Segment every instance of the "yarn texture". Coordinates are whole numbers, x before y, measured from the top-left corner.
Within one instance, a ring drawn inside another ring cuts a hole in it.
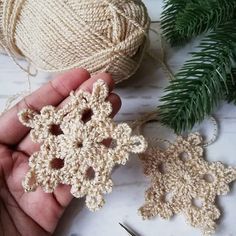
[[[215,231],[216,225],[216,221],[220,216],[220,211],[216,205],[216,197],[219,195],[225,195],[230,191],[229,184],[236,180],[236,169],[232,167],[226,168],[222,163],[218,162],[210,163],[204,160],[203,155],[203,142],[200,133],[194,133],[185,138],[179,136],[174,144],[170,143],[168,148],[164,150],[154,146],[148,148],[145,154],[140,155],[144,168],[144,173],[151,178],[151,186],[146,192],[145,198],[146,203],[138,210],[144,219],[148,219],[157,215],[165,219],[169,219],[175,214],[183,214],[189,223],[194,227],[200,228],[206,236],[212,235]]]
[[[141,0],[36,0],[0,0],[0,42],[12,56],[25,58],[39,70],[50,72],[59,72],[78,67],[86,68],[90,73],[105,72],[111,73],[115,81],[118,82],[128,78],[136,72],[142,60],[148,41],[147,35],[149,30],[150,20],[145,6]]]
[[[146,150],[147,144],[143,136],[139,135],[132,135],[132,129],[125,123],[117,124],[109,117],[112,111],[112,106],[110,102],[106,100],[109,93],[108,88],[104,81],[100,80],[94,84],[92,94],[81,90],[78,94],[71,94],[69,103],[59,110],[51,106],[44,107],[39,114],[29,109],[19,112],[19,118],[22,123],[28,127],[32,128],[30,134],[33,141],[42,144],[39,152],[34,153],[29,160],[29,166],[30,168],[23,181],[23,186],[26,191],[35,191],[37,187],[41,186],[45,192],[53,192],[59,183],[71,185],[71,194],[78,198],[86,196],[86,204],[90,210],[94,211],[100,209],[103,205],[105,201],[103,195],[112,191],[112,181],[110,176],[114,166],[118,164],[125,164],[129,157],[129,153],[140,153]],[[112,141],[111,145],[108,144],[110,139]]]

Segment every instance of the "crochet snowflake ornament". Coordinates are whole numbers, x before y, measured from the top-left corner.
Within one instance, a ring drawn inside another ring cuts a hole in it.
[[[206,162],[203,158],[203,146],[202,137],[197,133],[189,135],[186,139],[182,137],[178,137],[175,143],[169,145],[166,150],[162,150],[156,147],[150,147],[145,154],[141,155],[141,159],[144,167],[144,173],[151,178],[152,185],[146,192],[145,201],[147,202],[138,210],[144,219],[148,219],[158,215],[162,218],[168,219],[175,214],[183,213],[189,223],[193,226],[201,229],[205,235],[210,235],[215,231],[216,221],[220,216],[220,212],[215,203],[216,195],[223,195],[229,193],[229,183],[236,180],[236,169],[231,167],[225,168],[220,162],[212,163]]]
[[[104,202],[103,194],[111,192],[112,188],[111,171],[116,164],[124,164],[128,161],[129,153],[140,153],[145,151],[147,145],[143,136],[132,136],[132,130],[127,124],[123,123],[117,125],[110,116],[112,111],[112,106],[110,102],[106,100],[109,93],[108,87],[104,81],[99,80],[94,84],[92,94],[81,90],[78,94],[71,93],[70,100],[62,109],[58,109],[52,106],[47,106],[43,108],[39,114],[29,109],[19,112],[19,120],[26,126],[32,128],[30,134],[33,141],[42,144],[39,151],[33,154],[29,160],[29,170],[23,181],[23,186],[26,191],[35,191],[37,187],[41,186],[44,191],[48,193],[53,192],[59,183],[71,185],[71,193],[78,198],[86,196],[86,204],[89,209],[93,211],[97,210],[103,206]],[[111,142],[111,145],[106,145]]]

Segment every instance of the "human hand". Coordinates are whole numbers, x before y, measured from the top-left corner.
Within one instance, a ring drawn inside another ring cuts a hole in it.
[[[45,105],[62,106],[66,103],[66,99],[72,90],[82,89],[91,92],[93,83],[98,79],[103,79],[108,85],[111,92],[114,85],[110,75],[104,73],[96,75],[91,78],[87,71],[81,69],[77,69],[64,74],[51,81],[30,95],[25,98],[6,113],[0,117],[0,235],[6,235],[13,236],[17,235],[30,236],[40,236],[49,235],[53,233],[63,212],[73,198],[70,192],[70,186],[61,185],[51,194],[43,192],[39,187],[36,192],[25,193],[21,183],[28,169],[28,157],[39,149],[39,145],[32,142],[29,136],[29,129],[25,127],[19,122],[17,114],[20,110],[28,108],[39,112]],[[116,94],[110,93],[108,100],[113,104],[113,116],[117,113],[120,108],[121,104],[120,98]]]

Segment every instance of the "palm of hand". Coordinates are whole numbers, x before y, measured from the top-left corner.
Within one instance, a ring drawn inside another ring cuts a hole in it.
[[[0,180],[1,212],[1,223],[0,228],[3,227],[2,231],[7,235],[46,235],[50,232],[53,232],[56,226],[57,222],[63,211],[64,207],[59,202],[54,194],[49,194],[45,193],[40,189],[33,193],[25,193],[21,185],[21,181],[28,168],[28,156],[22,152],[10,150],[7,146],[1,145],[0,148]],[[69,194],[68,199],[69,201]]]
[[[112,81],[109,75],[105,74],[101,74],[89,79],[89,74],[84,70],[79,69],[68,73],[54,80],[41,88],[26,98],[8,112],[3,115],[0,119],[0,210],[0,231],[5,235],[44,236],[53,233],[62,214],[65,208],[72,199],[69,186],[60,186],[51,194],[43,192],[40,188],[35,192],[29,193],[25,193],[21,183],[24,176],[28,168],[28,159],[31,154],[38,150],[39,146],[31,141],[28,133],[29,131],[27,128],[22,126],[18,120],[17,115],[18,111],[24,108],[28,107],[35,110],[39,110],[44,106],[48,104],[55,105],[59,105],[69,95],[70,91],[79,87],[86,90],[91,90],[92,84],[96,79],[101,78],[107,82],[111,90],[113,85]],[[113,105],[113,115],[119,110],[120,104],[119,98],[114,94],[110,94],[109,99]]]

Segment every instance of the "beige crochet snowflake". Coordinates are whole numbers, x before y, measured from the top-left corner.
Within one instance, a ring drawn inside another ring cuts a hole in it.
[[[206,162],[203,157],[202,137],[197,133],[189,134],[188,138],[178,137],[175,143],[169,145],[166,150],[162,150],[156,147],[150,147],[145,154],[140,155],[144,168],[144,173],[151,178],[151,186],[146,192],[145,201],[147,202],[138,210],[144,219],[148,219],[158,215],[164,219],[168,219],[175,214],[182,213],[190,224],[195,227],[199,228],[203,231],[205,235],[210,235],[215,231],[216,221],[220,216],[220,211],[215,205],[216,196],[229,193],[229,183],[236,180],[236,169],[231,167],[225,168],[220,162],[212,163]]]
[[[29,160],[29,170],[23,181],[23,186],[26,191],[35,191],[37,187],[41,186],[45,192],[53,192],[59,183],[71,185],[71,193],[78,198],[86,196],[86,203],[89,209],[93,211],[97,210],[103,206],[104,202],[103,194],[111,192],[112,188],[111,171],[116,164],[125,164],[128,159],[129,153],[140,153],[146,150],[147,145],[144,138],[141,136],[132,135],[132,130],[127,124],[123,123],[117,125],[110,116],[113,108],[107,98],[109,92],[108,88],[104,81],[99,80],[94,84],[92,94],[81,90],[78,94],[72,93],[69,101],[61,110],[51,106],[44,107],[39,114],[29,109],[19,112],[19,120],[26,126],[32,128],[30,133],[33,141],[42,144],[39,151],[33,154]]]

